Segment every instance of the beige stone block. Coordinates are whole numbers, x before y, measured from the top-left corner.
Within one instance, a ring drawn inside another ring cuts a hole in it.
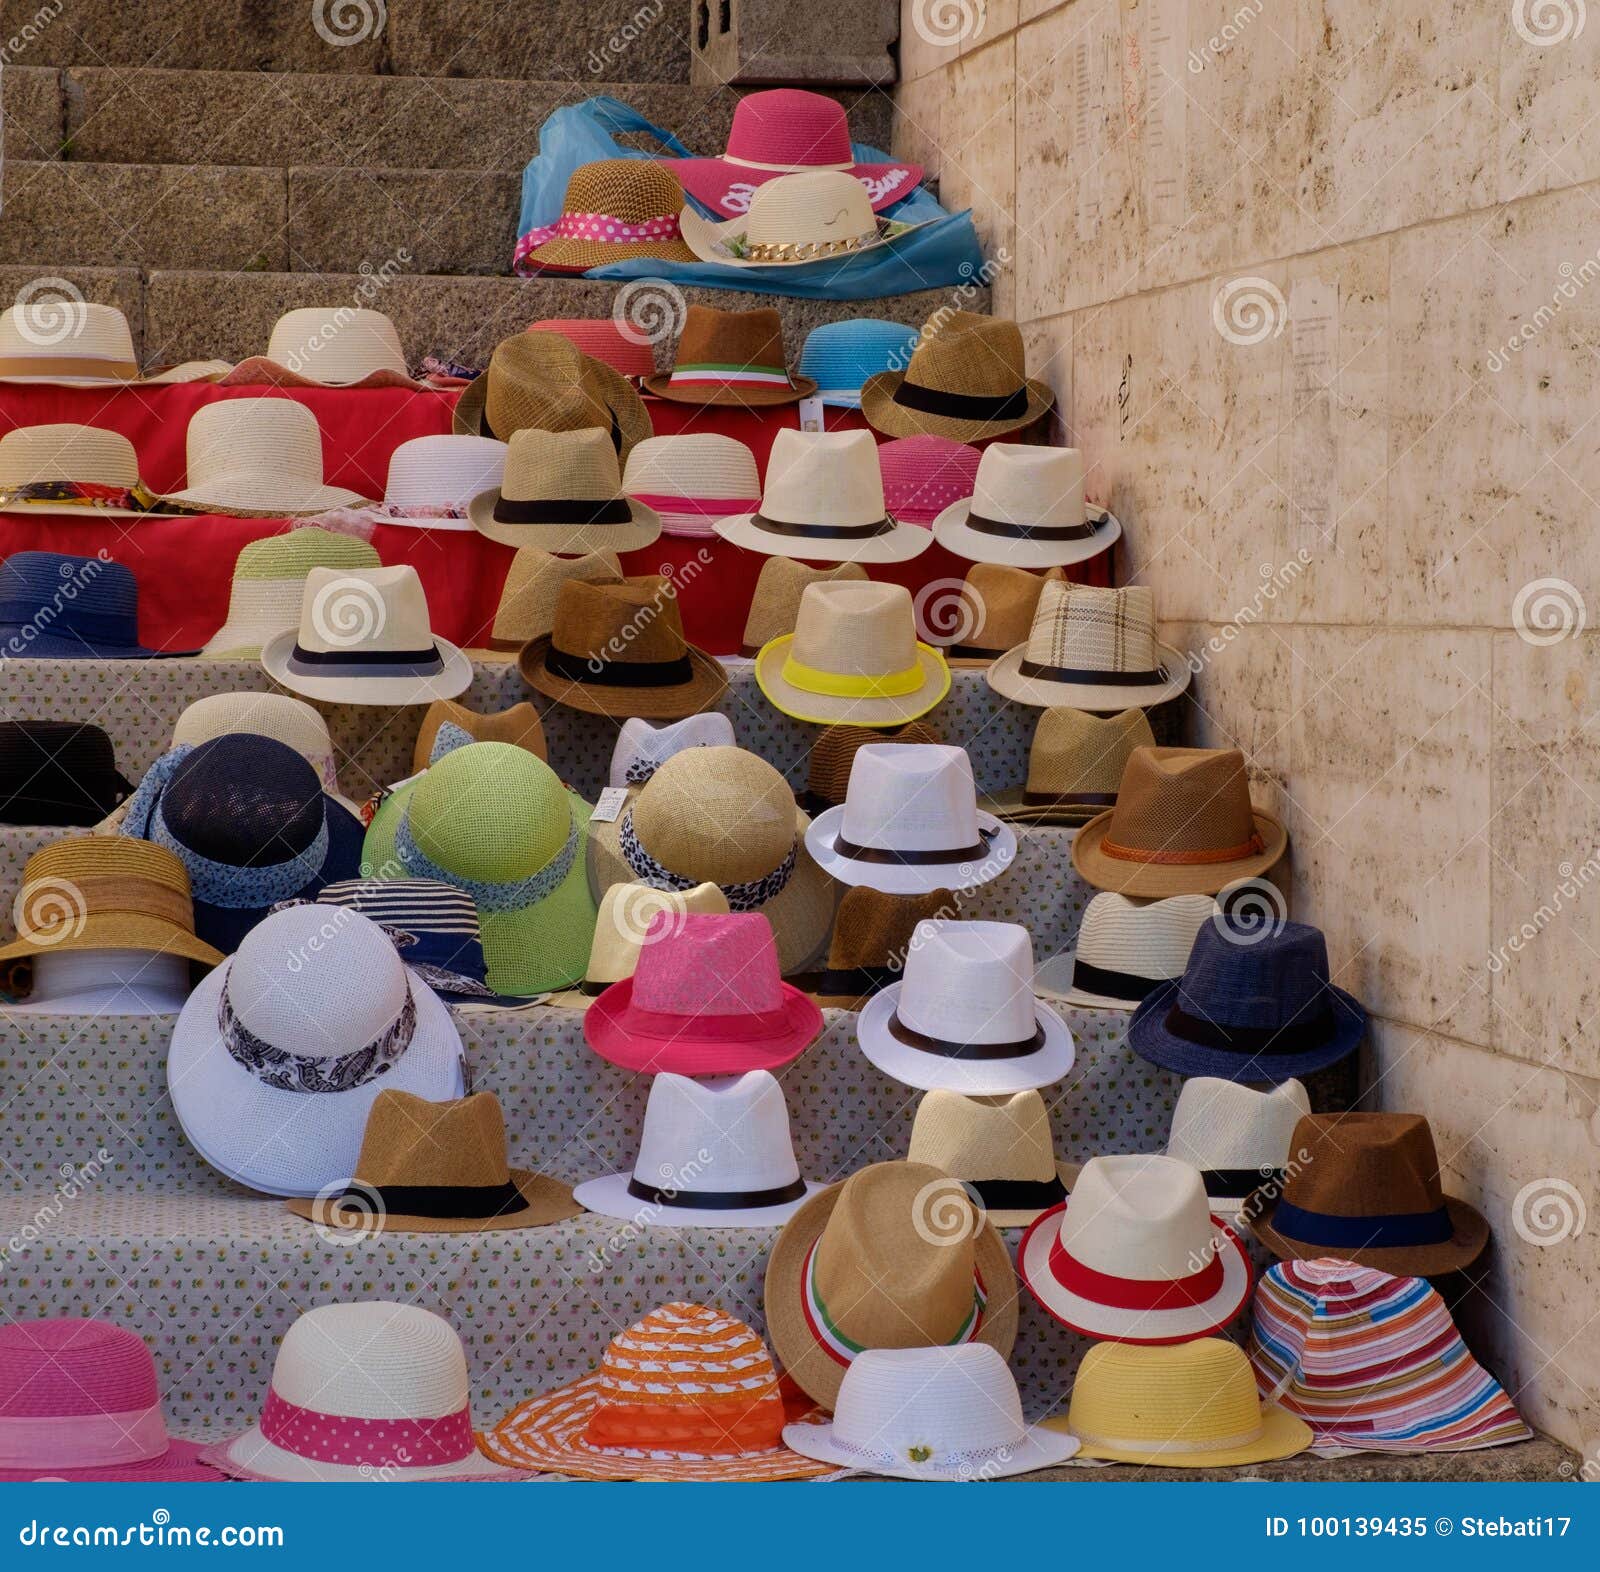
[[[904,0],[898,48],[900,87],[953,64],[960,56],[962,30],[971,28],[975,14],[980,8],[976,0]]]
[[[1581,0],[1560,0],[1540,8],[1525,1],[1511,12],[1513,25],[1503,34],[1500,54],[1498,198],[1503,201],[1600,178],[1600,151],[1591,125],[1600,113],[1600,30],[1590,26],[1574,31],[1586,10]]]
[[[1013,215],[1015,208],[1015,35],[1008,35],[996,44],[961,58],[948,72],[950,91],[941,111],[940,195],[946,208],[970,208],[986,261],[1014,255]],[[1015,308],[997,286],[996,312],[1009,315]],[[1004,266],[997,278],[1011,278],[1012,269]]]
[[[927,179],[938,180],[942,166],[941,128],[943,107],[951,89],[943,69],[909,82],[902,82],[895,91],[891,141],[891,149],[896,157],[923,164]]]
[[[1067,426],[1067,412],[1072,408],[1072,368],[1073,364],[1072,317],[1064,316],[1024,324],[1021,328],[1029,377],[1046,383],[1056,396],[1050,431],[1050,441],[1065,446],[1073,445]],[[1099,498],[1092,488],[1086,487],[1086,495],[1090,501],[1098,502]]]
[[[1019,24],[1019,0],[960,0],[954,0],[954,10],[968,19],[970,25],[957,27],[960,51],[964,55],[974,53],[1015,30]],[[941,0],[921,0],[924,7],[936,9]],[[911,11],[913,17],[919,8],[918,0],[912,0]],[[944,0],[945,5],[950,5],[952,0]]]
[[[1250,773],[1252,800],[1257,808],[1283,820],[1288,811],[1294,653],[1283,631],[1264,626],[1170,621],[1162,623],[1161,639],[1191,657],[1195,668],[1188,695],[1189,710],[1187,740],[1200,747],[1237,747],[1244,753]]]

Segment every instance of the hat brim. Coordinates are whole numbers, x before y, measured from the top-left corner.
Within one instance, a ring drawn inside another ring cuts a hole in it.
[[[1070,1329],[1093,1338],[1142,1345],[1162,1345],[1188,1341],[1218,1333],[1231,1324],[1249,1301],[1254,1278],[1247,1249],[1226,1219],[1213,1211],[1211,1220],[1221,1229],[1224,1247],[1217,1252],[1223,1268],[1222,1281],[1215,1293],[1203,1301],[1171,1309],[1137,1310],[1104,1303],[1076,1294],[1059,1284],[1048,1268],[1060,1216],[1070,1204],[1070,1199],[1042,1214],[1029,1228],[1018,1247],[1017,1272],[1039,1305],[1054,1319]]]
[[[376,368],[355,379],[328,380],[310,376],[264,356],[247,357],[218,379],[223,386],[271,386],[307,389],[329,389],[350,390],[399,388],[417,391],[430,391],[429,384],[411,377],[408,372],[390,367]]]
[[[1140,1001],[1120,999],[1089,993],[1077,987],[1073,981],[1075,973],[1075,949],[1069,949],[1047,959],[1035,968],[1033,987],[1036,994],[1057,1003],[1086,1009],[1109,1010],[1131,1013]]]
[[[1047,384],[1035,379],[1026,379],[1027,404],[1024,413],[998,420],[963,419],[910,409],[895,402],[894,395],[906,377],[904,371],[884,371],[867,378],[861,389],[860,411],[873,428],[893,438],[929,434],[967,443],[1025,428],[1054,408],[1054,394]]]
[[[1086,521],[1095,523],[1094,534],[1075,540],[1033,540],[991,535],[973,529],[968,522],[973,498],[965,498],[940,512],[931,529],[937,542],[955,555],[969,561],[1034,569],[1073,565],[1094,557],[1111,548],[1123,533],[1120,522],[1106,510],[1092,507],[1086,509]]]
[[[1490,1227],[1483,1215],[1463,1200],[1448,1196],[1443,1199],[1452,1227],[1451,1239],[1436,1244],[1405,1247],[1332,1247],[1301,1242],[1279,1232],[1274,1222],[1282,1197],[1275,1195],[1247,1225],[1256,1238],[1279,1259],[1312,1260],[1333,1255],[1362,1267],[1375,1268],[1395,1276],[1437,1277],[1469,1267],[1481,1256],[1490,1239]]]
[[[526,644],[519,658],[519,670],[531,688],[561,705],[584,713],[620,719],[676,720],[707,711],[721,699],[728,686],[727,672],[718,660],[696,646],[685,646],[694,674],[689,682],[665,687],[590,685],[553,674],[547,666],[553,636],[547,635]]]
[[[814,1337],[803,1305],[802,1280],[806,1259],[831,1217],[843,1188],[841,1181],[808,1198],[781,1232],[770,1252],[763,1292],[768,1338],[782,1368],[809,1396],[828,1409],[835,1408],[845,1369]],[[1008,1249],[993,1225],[982,1225],[975,1241],[975,1266],[985,1285],[988,1304],[974,1340],[992,1347],[1008,1360],[1015,1343],[1019,1312],[1016,1276]]]
[[[1053,1085],[1070,1072],[1074,1061],[1074,1042],[1065,1021],[1047,1004],[1034,1000],[1035,1020],[1045,1039],[1038,1049],[1026,1055],[1004,1059],[957,1059],[906,1045],[893,1036],[889,1028],[905,983],[893,983],[875,995],[860,1012],[856,1036],[863,1055],[885,1074],[904,1085],[923,1090],[944,1090],[975,1097],[1009,1095]]]
[[[732,220],[743,215],[755,190],[788,173],[805,172],[807,166],[773,170],[752,168],[717,156],[666,160],[688,195]],[[908,197],[922,181],[924,170],[920,164],[896,163],[851,164],[846,171],[856,177],[866,189],[875,212],[883,210]]]
[[[614,263],[641,259],[693,263],[696,259],[694,253],[680,241],[662,239],[631,242],[604,242],[558,235],[533,248],[518,259],[518,271],[535,271],[546,268],[568,272],[580,272]]]
[[[12,653],[11,658],[26,658],[38,660],[139,660],[187,658],[199,654],[197,649],[175,650],[155,649],[136,644],[132,645],[105,644],[74,636],[35,633],[36,624],[0,623],[0,646],[24,645],[20,654]]]
[[[196,934],[159,919],[135,913],[98,913],[90,911],[80,926],[75,924],[72,932],[55,941],[20,937],[0,947],[0,963],[49,953],[75,951],[133,950],[158,955],[173,955],[210,966],[218,965],[225,957],[222,951],[199,938]]]
[[[562,523],[520,524],[498,521],[493,514],[502,499],[500,487],[476,495],[468,504],[468,517],[471,527],[486,538],[516,548],[534,547],[558,555],[576,555],[608,549],[619,553],[647,547],[660,537],[661,525],[660,515],[642,503],[626,498],[631,520],[625,524]]]
[[[715,521],[712,528],[719,538],[759,554],[815,563],[891,564],[914,560],[933,545],[932,532],[896,522],[891,530],[881,534],[855,539],[789,537],[758,527],[752,513],[734,515]]]
[[[1138,897],[1162,898],[1182,894],[1217,894],[1232,882],[1264,874],[1282,859],[1289,839],[1284,825],[1269,815],[1253,809],[1254,831],[1263,843],[1262,852],[1224,863],[1183,864],[1143,863],[1109,857],[1103,849],[1115,810],[1105,810],[1080,828],[1072,843],[1072,861],[1077,871],[1092,887]]]
[[[489,1218],[455,1218],[340,1210],[337,1198],[292,1198],[286,1203],[290,1213],[329,1229],[352,1229],[362,1233],[405,1232],[448,1234],[470,1234],[506,1231],[546,1226],[578,1216],[585,1209],[574,1199],[572,1187],[552,1178],[513,1168],[509,1177],[526,1203],[521,1209]]]
[[[353,490],[321,484],[297,489],[280,475],[249,473],[214,477],[204,485],[161,495],[158,501],[197,507],[226,514],[266,517],[290,517],[360,504],[369,501]]]
[[[142,1483],[149,1484],[226,1482],[225,1476],[213,1466],[208,1466],[203,1460],[208,1450],[206,1444],[169,1437],[169,1448],[163,1456],[138,1463],[78,1469],[53,1464],[47,1467],[0,1470],[0,1482],[37,1482],[45,1480],[75,1483]]]
[[[695,258],[708,263],[743,270],[789,269],[811,267],[841,268],[851,265],[854,259],[895,243],[936,220],[909,222],[891,220],[875,214],[879,231],[872,239],[855,246],[851,250],[824,256],[762,261],[731,255],[727,242],[744,233],[748,226],[748,214],[721,221],[704,218],[691,204],[680,210],[679,225],[682,238]]]
[[[1231,1467],[1280,1460],[1299,1454],[1312,1444],[1313,1432],[1305,1422],[1278,1405],[1263,1405],[1261,1434],[1246,1444],[1200,1451],[1126,1448],[1082,1441],[1079,1456],[1114,1462],[1182,1469]],[[1068,1431],[1068,1417],[1057,1417],[1041,1422],[1046,1429]]]
[[[784,1225],[821,1186],[807,1180],[805,1195],[793,1201],[761,1208],[725,1209],[693,1208],[674,1205],[669,1207],[641,1200],[629,1191],[632,1173],[617,1173],[578,1184],[573,1192],[580,1205],[592,1213],[648,1229],[717,1228],[775,1228]]]
[[[114,506],[94,506],[66,501],[20,501],[0,500],[0,514],[15,516],[59,515],[82,521],[110,518],[140,518],[159,519],[165,516],[148,510]]]
[[[786,1448],[728,1458],[687,1456],[631,1450],[605,1451],[585,1444],[582,1436],[600,1396],[602,1377],[593,1374],[522,1404],[479,1440],[489,1458],[528,1472],[561,1474],[590,1480],[672,1482],[759,1482],[816,1477],[832,1470]]]
[[[206,1448],[202,1458],[231,1479],[265,1482],[371,1482],[379,1473],[370,1466],[338,1464],[307,1458],[278,1447],[266,1439],[257,1424],[228,1441]],[[381,1472],[382,1479],[398,1483],[485,1481],[517,1482],[525,1476],[475,1450],[471,1455],[455,1463],[425,1467],[385,1465]]]
[[[913,1481],[964,1482],[976,1477],[973,1471],[945,1467],[883,1466],[864,1460],[860,1452],[835,1441],[835,1424],[831,1422],[813,1424],[801,1422],[785,1425],[783,1433],[787,1445],[833,1467],[880,1477]],[[982,1463],[982,1479],[1015,1477],[1065,1463],[1079,1452],[1080,1443],[1074,1435],[1030,1425],[1021,1443],[1006,1443]]]
[[[445,1006],[416,975],[408,976],[418,1016],[412,1042],[389,1072],[347,1092],[311,1094],[287,1091],[264,1084],[235,1062],[217,1035],[217,1009],[228,967],[217,967],[195,988],[174,1026],[167,1066],[167,1081],[174,1111],[186,1137],[208,1164],[236,1182],[273,1196],[314,1196],[355,1171],[371,1103],[385,1090],[406,1091],[430,1101],[450,1101],[463,1096],[461,1040]]]
[[[794,870],[781,892],[755,909],[767,917],[773,929],[783,975],[805,970],[826,948],[833,923],[837,887],[809,853],[804,840],[809,818],[796,808],[796,834],[799,842]],[[612,884],[637,882],[637,877],[621,854],[619,843],[623,812],[614,821],[590,825],[587,872],[589,890],[596,903]],[[588,936],[584,939],[585,949],[569,982],[583,977],[588,961]],[[637,801],[638,788],[630,790],[628,808]],[[594,923],[591,919],[588,935],[592,936]]]
[[[783,634],[764,645],[754,659],[754,674],[764,696],[781,712],[796,719],[819,724],[849,723],[867,727],[893,727],[925,715],[948,695],[952,679],[948,665],[938,650],[919,641],[914,652],[920,675],[918,686],[909,692],[888,697],[842,697],[817,693],[796,686],[783,676],[784,666],[794,642],[794,634]]]
[[[1242,1082],[1275,1084],[1323,1069],[1349,1056],[1359,1045],[1366,1030],[1367,1015],[1363,1006],[1350,993],[1331,985],[1327,986],[1336,1025],[1331,1035],[1301,1051],[1258,1054],[1237,1053],[1188,1041],[1169,1032],[1164,1020],[1177,999],[1181,978],[1160,984],[1135,1009],[1127,1030],[1127,1043],[1148,1062],[1185,1076],[1201,1075]]]
[[[590,806],[569,791],[568,802],[579,827],[580,843],[570,872],[556,889],[534,905],[506,910],[479,909],[481,940],[488,967],[487,983],[498,995],[524,997],[574,985],[585,976],[597,915],[596,899],[590,892],[583,841],[593,835],[589,827]],[[401,867],[395,844],[395,828],[415,783],[401,786],[383,800],[366,834],[361,861],[362,877],[385,877],[383,871]]]
[[[1046,825],[1075,830],[1105,810],[1102,804],[1086,805],[1065,804],[1057,802],[1029,803],[1024,800],[1025,788],[1015,787],[980,798],[980,805],[1004,821],[1022,824]]]
[[[813,395],[817,389],[817,383],[811,378],[791,373],[789,386],[731,383],[715,386],[705,384],[673,386],[670,374],[652,374],[641,379],[641,386],[652,396],[683,404],[723,407],[766,408],[791,404]]]
[[[773,1070],[795,1061],[825,1028],[820,1009],[808,995],[789,984],[781,984],[783,1020],[776,1029],[758,1039],[748,1035],[734,1039],[698,1035],[688,1017],[666,1035],[649,1029],[632,999],[635,978],[629,977],[608,986],[592,1003],[584,1018],[584,1036],[592,1050],[607,1062],[636,1073],[673,1073],[686,1076],[741,1075],[754,1070]]]
[[[187,984],[180,989],[164,986],[148,986],[135,981],[129,983],[76,989],[68,993],[41,998],[31,994],[24,999],[0,1003],[0,1017],[17,1014],[147,1017],[178,1015],[188,996]]]
[[[260,661],[267,674],[282,687],[296,694],[334,704],[381,706],[402,706],[455,698],[471,685],[473,674],[471,662],[455,644],[434,634],[431,639],[443,663],[437,673],[388,676],[313,676],[292,669],[291,660],[299,633],[292,629],[274,636],[262,649]],[[351,650],[351,665],[360,665],[360,651]]]
[[[152,374],[127,379],[99,376],[74,377],[58,375],[42,376],[15,374],[0,376],[0,383],[99,388],[109,390],[134,387],[215,381],[233,368],[230,363],[219,360],[207,360],[181,363]]]
[[[990,687],[1005,698],[1038,708],[1065,706],[1091,712],[1116,713],[1132,708],[1146,709],[1177,697],[1188,689],[1192,675],[1186,658],[1174,648],[1157,642],[1155,649],[1158,667],[1168,674],[1163,681],[1132,685],[1067,682],[1022,676],[1020,668],[1026,654],[1026,644],[1016,646],[989,665],[987,676]]]
[[[1012,864],[1018,851],[1015,831],[992,815],[981,811],[977,815],[979,830],[986,837],[986,855],[980,860],[961,858],[945,863],[910,866],[893,863],[866,862],[843,855],[836,850],[846,811],[843,805],[826,810],[812,821],[806,833],[807,848],[823,871],[844,884],[871,888],[885,894],[906,896],[926,894],[937,889],[965,890],[979,887],[1002,875]]]

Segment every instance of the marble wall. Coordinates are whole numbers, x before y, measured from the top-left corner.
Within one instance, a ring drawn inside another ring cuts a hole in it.
[[[1337,981],[1369,1002],[1374,1105],[1422,1110],[1433,1122],[1449,1187],[1487,1212],[1497,1238],[1466,1313],[1474,1339],[1536,1424],[1596,1457],[1600,1415],[1600,637],[1600,141],[1600,19],[1587,28],[1584,0],[904,0],[895,149],[928,165],[948,206],[970,206],[995,268],[995,309],[1022,322],[1035,373],[1056,389],[1065,439],[1085,451],[1090,493],[1124,522],[1118,581],[1153,585],[1169,640],[1198,653],[1193,738],[1243,747],[1261,800],[1291,826],[1294,912],[1326,929]]]

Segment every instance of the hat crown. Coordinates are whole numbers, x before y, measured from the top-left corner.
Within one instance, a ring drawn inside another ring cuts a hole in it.
[[[1156,1347],[1114,1342],[1095,1343],[1084,1356],[1075,1381],[1068,1416],[1069,1428],[1086,1441],[1105,1440],[1196,1450],[1242,1444],[1261,1435],[1261,1404],[1247,1358],[1237,1344],[1216,1338],[1203,1338],[1176,1344]]]
[[[327,820],[321,779],[305,758],[283,742],[250,733],[228,733],[201,744],[179,762],[159,799],[160,814],[172,836],[185,847],[212,861],[236,868],[254,868],[285,863],[310,847]]]
[[[563,203],[563,214],[596,214],[634,224],[657,218],[677,216],[685,203],[681,184],[669,165],[659,159],[601,159],[577,167],[569,178]]]
[[[887,1464],[923,1463],[940,1471],[959,1471],[964,1457],[1021,1445],[1027,1436],[1018,1389],[1004,1357],[988,1344],[973,1343],[952,1347],[867,1348],[852,1361],[843,1378],[835,1405],[833,1432],[841,1444]]]
[[[550,766],[522,747],[500,742],[477,742],[455,749],[429,768],[412,789],[406,808],[410,830],[419,847],[436,865],[463,879],[508,882],[527,877],[556,857],[572,830],[573,813],[566,791]]]
[[[943,1089],[925,1091],[916,1111],[907,1160],[929,1164],[965,1182],[1015,1181],[1046,1182],[1057,1176],[1053,1139],[1047,1106],[1037,1089],[998,1096],[974,1097]]]
[[[858,392],[867,378],[885,371],[902,369],[917,339],[918,329],[903,324],[880,319],[858,318],[820,324],[809,332],[802,346],[799,369],[801,375],[815,380],[822,392]]]
[[[115,1414],[126,1416],[158,1404],[160,1397],[154,1360],[143,1339],[130,1330],[102,1320],[73,1318],[12,1321],[0,1328],[0,1419],[63,1419]]]
[[[707,881],[726,887],[762,878],[782,865],[796,845],[797,817],[793,793],[781,774],[762,758],[734,746],[690,749],[670,757],[641,789],[632,809],[632,824],[643,848],[669,871],[698,882]]]
[[[634,973],[632,999],[635,1006],[663,1014],[684,1017],[744,1016],[774,1012],[782,1006],[783,994],[775,939],[769,920],[761,913],[662,913],[653,916]]]
[[[860,563],[844,563],[815,567],[792,558],[771,555],[764,559],[752,598],[743,643],[757,650],[772,639],[794,632],[805,590],[814,582],[865,581],[868,575]]]
[[[394,323],[382,312],[347,305],[294,308],[278,318],[270,336],[266,358],[295,372],[328,383],[356,382],[377,371],[388,371],[404,376],[407,370],[403,349]]]
[[[548,332],[522,332],[509,337],[496,346],[485,374],[480,434],[509,438],[526,429],[558,434],[598,429],[605,441],[615,447],[622,441],[621,423],[643,418],[643,407],[632,388],[602,363],[583,354],[565,335]],[[512,470],[512,454],[507,454],[507,472]]]
[[[910,948],[916,927],[926,919],[950,914],[958,909],[953,891],[943,888],[912,896],[891,895],[864,885],[849,887],[841,898],[828,954],[829,969],[880,968],[890,966],[899,970]]]
[[[516,551],[501,593],[492,632],[494,639],[526,642],[550,634],[561,586],[571,579],[589,581],[623,577],[619,559],[613,551],[596,551],[572,558],[559,557],[535,547],[522,547]]]
[[[139,482],[137,453],[132,443],[121,433],[92,426],[67,423],[52,423],[13,428],[0,436],[0,486],[17,486],[51,481],[84,482],[127,488]]]
[[[1050,793],[1092,792],[1098,794],[1117,793],[1128,757],[1139,747],[1154,746],[1154,736],[1144,710],[1132,709],[1105,718],[1067,707],[1055,707],[1042,712],[1029,749],[1028,790]]]
[[[752,245],[770,246],[847,243],[877,237],[877,221],[866,186],[848,172],[815,169],[781,176],[762,185],[751,196],[741,230]]]
[[[1291,1140],[1299,1119],[1310,1112],[1309,1095],[1298,1080],[1291,1079],[1264,1091],[1221,1079],[1199,1076],[1184,1081],[1174,1111],[1166,1154],[1202,1170],[1258,1168],[1263,1179],[1284,1166],[1291,1155]]]
[[[220,693],[199,698],[186,707],[173,727],[172,746],[198,745],[227,734],[252,733],[279,741],[300,755],[316,770],[325,788],[335,785],[333,746],[323,716],[308,703],[288,695],[268,693]]]
[[[641,1183],[686,1197],[698,1192],[762,1192],[792,1185],[801,1176],[793,1148],[787,1107],[779,1082],[766,1070],[752,1070],[741,1076],[698,1080],[668,1072],[656,1073],[651,1082],[634,1174]]]
[[[190,419],[186,434],[187,486],[194,491],[239,473],[269,474],[282,480],[319,486],[323,483],[322,441],[316,417],[305,405],[287,397],[254,396],[219,400],[200,407]]]
[[[1284,1185],[1284,1200],[1306,1211],[1361,1218],[1436,1212],[1445,1203],[1434,1139],[1427,1118],[1417,1114],[1348,1112],[1341,1114],[1308,1114],[1298,1121],[1291,1139],[1290,1151],[1309,1155],[1290,1169]]]
[[[944,614],[948,629],[934,625],[929,614],[931,632],[952,634],[952,641],[983,650],[1005,651],[1027,641],[1044,584],[1064,580],[1063,570],[1056,566],[1039,573],[1005,564],[973,563],[968,567],[959,595]]]
[[[745,443],[719,432],[689,432],[647,438],[629,452],[622,489],[630,495],[710,500],[723,499],[746,501],[759,496],[760,482],[753,452]]]
[[[279,1347],[271,1382],[272,1391],[288,1404],[344,1418],[379,1420],[444,1418],[462,1411],[468,1404],[467,1365],[459,1336],[445,1319],[416,1305],[379,1301],[328,1304],[305,1312],[290,1327]]]
[[[728,899],[716,885],[704,881],[687,891],[665,890],[640,883],[615,883],[601,897],[586,975],[588,983],[612,983],[634,976],[640,952],[680,933],[683,918],[689,914],[728,914]]]
[[[1146,1281],[1175,1281],[1192,1275],[1212,1259],[1224,1237],[1213,1218],[1199,1172],[1189,1164],[1158,1154],[1097,1157],[1083,1166],[1065,1209],[1059,1215],[1059,1242],[1068,1255],[1092,1269],[1114,1277]]]
[[[379,555],[369,542],[341,533],[329,531],[313,525],[300,525],[282,534],[264,537],[243,546],[235,560],[229,611],[234,612],[242,586],[267,581],[299,581],[303,583],[313,568],[343,569],[364,569],[380,567]]]
[[[76,359],[119,363],[131,373],[137,369],[130,326],[124,312],[112,305],[64,298],[43,298],[16,302],[0,314],[0,356],[15,359]]]
[[[800,168],[810,165],[849,165],[853,158],[847,117],[842,106],[823,95],[793,88],[779,88],[747,94],[736,104],[726,150],[730,159],[747,161],[759,167]]]
[[[1003,1044],[1031,1039],[1037,1028],[1036,1007],[1032,990],[1033,967],[1032,942],[1027,930],[1016,923],[933,919],[918,924],[906,957],[896,1016],[906,1026],[926,1036],[968,1044]]]
[[[1076,941],[1075,959],[1085,964],[1144,978],[1165,980],[1182,976],[1197,933],[1212,917],[1216,906],[1210,896],[1180,895],[1156,901],[1136,902],[1117,892],[1100,892],[1091,899],[1084,911]]]
[[[844,805],[842,835],[860,847],[901,851],[954,851],[974,847],[980,840],[976,792],[970,759],[965,749],[944,743],[869,743],[855,750]]]
[[[707,712],[659,726],[637,717],[629,718],[622,726],[613,752],[610,771],[610,785],[617,787],[646,780],[669,758],[692,747],[735,746],[735,736],[731,720],[721,713]]]
[[[498,1186],[509,1179],[504,1119],[497,1097],[482,1092],[452,1102],[434,1103],[404,1091],[387,1089],[379,1093],[370,1110],[355,1171],[356,1181],[375,1186]]]
[[[1013,394],[1025,385],[1025,352],[1020,329],[1014,321],[955,310],[940,325],[925,327],[906,369],[905,382],[932,390],[998,398]]]
[[[41,551],[22,551],[0,560],[0,603],[15,602],[18,609],[0,616],[2,622],[27,622],[37,617],[41,631],[71,637],[72,625],[87,616],[117,619],[127,630],[111,642],[134,644],[137,639],[137,582],[131,570],[120,562]],[[10,653],[26,653],[16,647],[21,641],[13,638]],[[50,613],[48,627],[42,613]]]
[[[1145,585],[1111,589],[1053,581],[1043,584],[1026,647],[1026,660],[1042,666],[1115,673],[1153,671],[1158,665],[1153,592]]]
[[[976,475],[971,511],[980,517],[1020,525],[1071,526],[1085,521],[1083,458],[1079,449],[995,442],[984,449]]]
[[[568,580],[558,594],[550,646],[561,653],[609,665],[647,664],[681,660],[687,653],[680,608],[670,579],[655,577],[617,582]]]
[[[341,654],[357,664],[363,651],[386,652],[435,649],[426,594],[416,569],[407,564],[389,567],[356,568],[315,566],[306,575],[299,622],[298,645],[309,652]]]
[[[383,499],[394,506],[465,508],[475,495],[501,485],[507,454],[507,444],[486,436],[460,434],[435,434],[410,439],[398,445],[391,454]]]
[[[558,319],[542,319],[529,324],[527,331],[551,333],[564,337],[583,354],[601,362],[627,378],[651,374],[655,368],[654,348],[649,342],[640,342],[637,333],[624,331],[621,325],[609,317],[597,319],[562,318]]]
[[[581,429],[560,431],[529,428],[513,432],[507,448],[502,495],[511,501],[601,501],[613,499],[621,495],[621,479],[617,451],[606,431],[589,427]]]
[[[1238,749],[1202,749],[1161,747],[1136,747],[1127,758],[1106,838],[1123,847],[1171,852],[1215,851],[1249,846],[1256,831],[1243,755]]]
[[[923,433],[882,442],[877,449],[886,501],[892,515],[915,522],[929,522],[948,506],[972,494],[981,457],[980,451],[969,444],[933,434]]]
[[[760,511],[765,517],[781,523],[863,526],[886,518],[882,479],[873,435],[867,431],[806,432],[782,427],[775,436],[768,461]]]
[[[839,578],[814,581],[803,588],[798,608],[790,658],[800,665],[835,675],[880,677],[914,668],[918,659],[914,609],[909,590],[897,584]]]
[[[1305,924],[1285,922],[1277,930],[1240,936],[1223,916],[1199,927],[1174,1001],[1185,1013],[1223,1028],[1280,1029],[1298,1024],[1308,1026],[1324,1021],[1336,1004],[1331,990],[1325,939],[1320,930]]]
[[[731,366],[737,369],[771,368],[780,370],[787,365],[780,315],[776,309],[764,307],[746,311],[727,311],[708,306],[689,305],[673,359],[677,367],[706,364]]]
[[[936,730],[924,721],[914,721],[898,728],[872,728],[845,723],[828,725],[816,739],[809,758],[807,788],[809,793],[831,805],[844,804],[856,753],[863,747],[889,741],[932,744],[940,741]]]
[[[153,843],[124,836],[106,836],[89,834],[56,841],[30,855],[23,870],[23,885],[63,883],[75,885],[98,878],[145,882],[178,892],[187,900],[190,895],[190,881],[182,861],[173,853]],[[92,887],[80,890],[85,908],[92,913],[102,907],[101,891]]]

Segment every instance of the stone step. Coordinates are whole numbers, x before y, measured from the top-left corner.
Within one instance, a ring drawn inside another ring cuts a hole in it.
[[[60,156],[65,127],[61,87],[61,73],[53,69],[6,64],[3,73],[3,111],[0,120],[5,159],[46,159]]]

